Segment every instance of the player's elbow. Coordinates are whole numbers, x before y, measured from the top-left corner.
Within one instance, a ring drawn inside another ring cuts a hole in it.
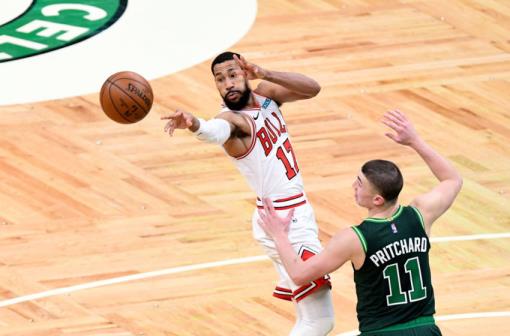
[[[300,287],[310,282],[306,277],[299,275],[294,275],[296,276],[291,276],[292,281],[298,286]]]
[[[300,273],[289,274],[293,282],[298,286],[302,286],[307,284],[314,280],[314,279],[311,275],[306,272],[298,272]]]
[[[457,173],[455,177],[452,179],[452,183],[455,191],[456,189],[457,193],[462,189],[463,183],[463,179],[461,175]]]
[[[463,180],[462,176],[459,175],[457,181],[458,189],[460,190],[462,188],[463,184]]]
[[[321,90],[321,88],[320,84],[315,81],[312,81],[311,88],[310,86],[310,91],[308,95],[308,98],[312,98],[318,95]]]

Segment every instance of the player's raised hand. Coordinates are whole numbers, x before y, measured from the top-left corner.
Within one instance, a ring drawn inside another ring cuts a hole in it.
[[[240,58],[235,55],[234,54],[234,58],[241,68],[241,69],[245,71],[248,80],[258,79],[262,79],[264,78],[266,74],[266,70],[265,70],[258,66],[252,63],[249,63],[242,55]]]
[[[175,112],[171,113],[166,116],[161,117],[161,120],[168,120],[163,130],[168,133],[171,137],[176,129],[184,129],[188,128],[192,126],[193,120],[193,116],[192,114],[179,109],[178,108]]]
[[[258,223],[264,230],[268,235],[274,238],[279,235],[287,235],[289,231],[290,225],[294,212],[295,208],[292,208],[284,218],[280,217],[276,212],[270,199],[268,198],[262,198],[264,209],[258,211],[260,218],[258,221]]]
[[[396,133],[385,133],[386,136],[396,142],[403,145],[410,145],[414,142],[419,139],[419,136],[415,129],[413,125],[407,118],[403,113],[397,110],[393,110],[385,113],[383,117],[382,123],[391,128]]]

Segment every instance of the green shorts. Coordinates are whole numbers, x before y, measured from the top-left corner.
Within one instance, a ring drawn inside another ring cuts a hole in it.
[[[361,332],[360,336],[440,336],[442,335],[440,330],[435,323],[433,316],[426,316],[424,317],[420,317],[414,320],[408,322],[395,325],[377,330],[371,331]]]

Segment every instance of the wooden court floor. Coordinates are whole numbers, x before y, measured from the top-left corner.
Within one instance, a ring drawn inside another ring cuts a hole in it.
[[[216,115],[220,101],[209,71],[209,61],[181,72],[152,81],[157,103],[150,115],[138,124],[126,126],[107,120],[100,110],[97,94],[69,99],[0,108],[0,335],[19,336],[84,335],[212,335],[286,335],[294,321],[293,305],[270,297],[277,276],[270,262],[263,258],[239,259],[264,255],[251,237],[250,224],[254,195],[219,147],[200,143],[185,131],[169,139],[158,117],[179,106],[205,118]],[[302,72],[320,81],[323,90],[316,98],[283,106],[308,194],[316,213],[323,243],[339,229],[358,223],[365,213],[354,205],[351,183],[363,161],[376,158],[390,159],[401,165],[406,183],[402,197],[404,203],[433,184],[434,179],[414,152],[387,141],[380,120],[384,111],[397,107],[409,115],[424,138],[456,164],[464,178],[464,188],[451,210],[434,225],[431,258],[439,324],[445,335],[510,335],[510,106],[510,1],[504,0],[260,0],[256,22],[249,33],[233,48],[252,61],[270,69]],[[357,329],[352,271],[349,264],[332,275],[336,323],[333,336]],[[47,297],[31,300],[23,296],[47,292]],[[118,278],[120,283],[96,283]],[[62,294],[56,290],[76,285]]]

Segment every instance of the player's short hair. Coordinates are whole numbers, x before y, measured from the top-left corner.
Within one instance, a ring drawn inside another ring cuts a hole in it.
[[[240,54],[228,51],[224,52],[215,57],[211,64],[211,71],[213,74],[214,76],[214,66],[217,64],[225,62],[225,61],[234,60],[234,55],[235,55],[239,58],[240,58]]]
[[[377,190],[384,199],[388,202],[394,202],[398,197],[403,187],[403,177],[397,165],[392,162],[384,160],[372,160],[367,162],[362,166],[361,171],[367,179]]]

